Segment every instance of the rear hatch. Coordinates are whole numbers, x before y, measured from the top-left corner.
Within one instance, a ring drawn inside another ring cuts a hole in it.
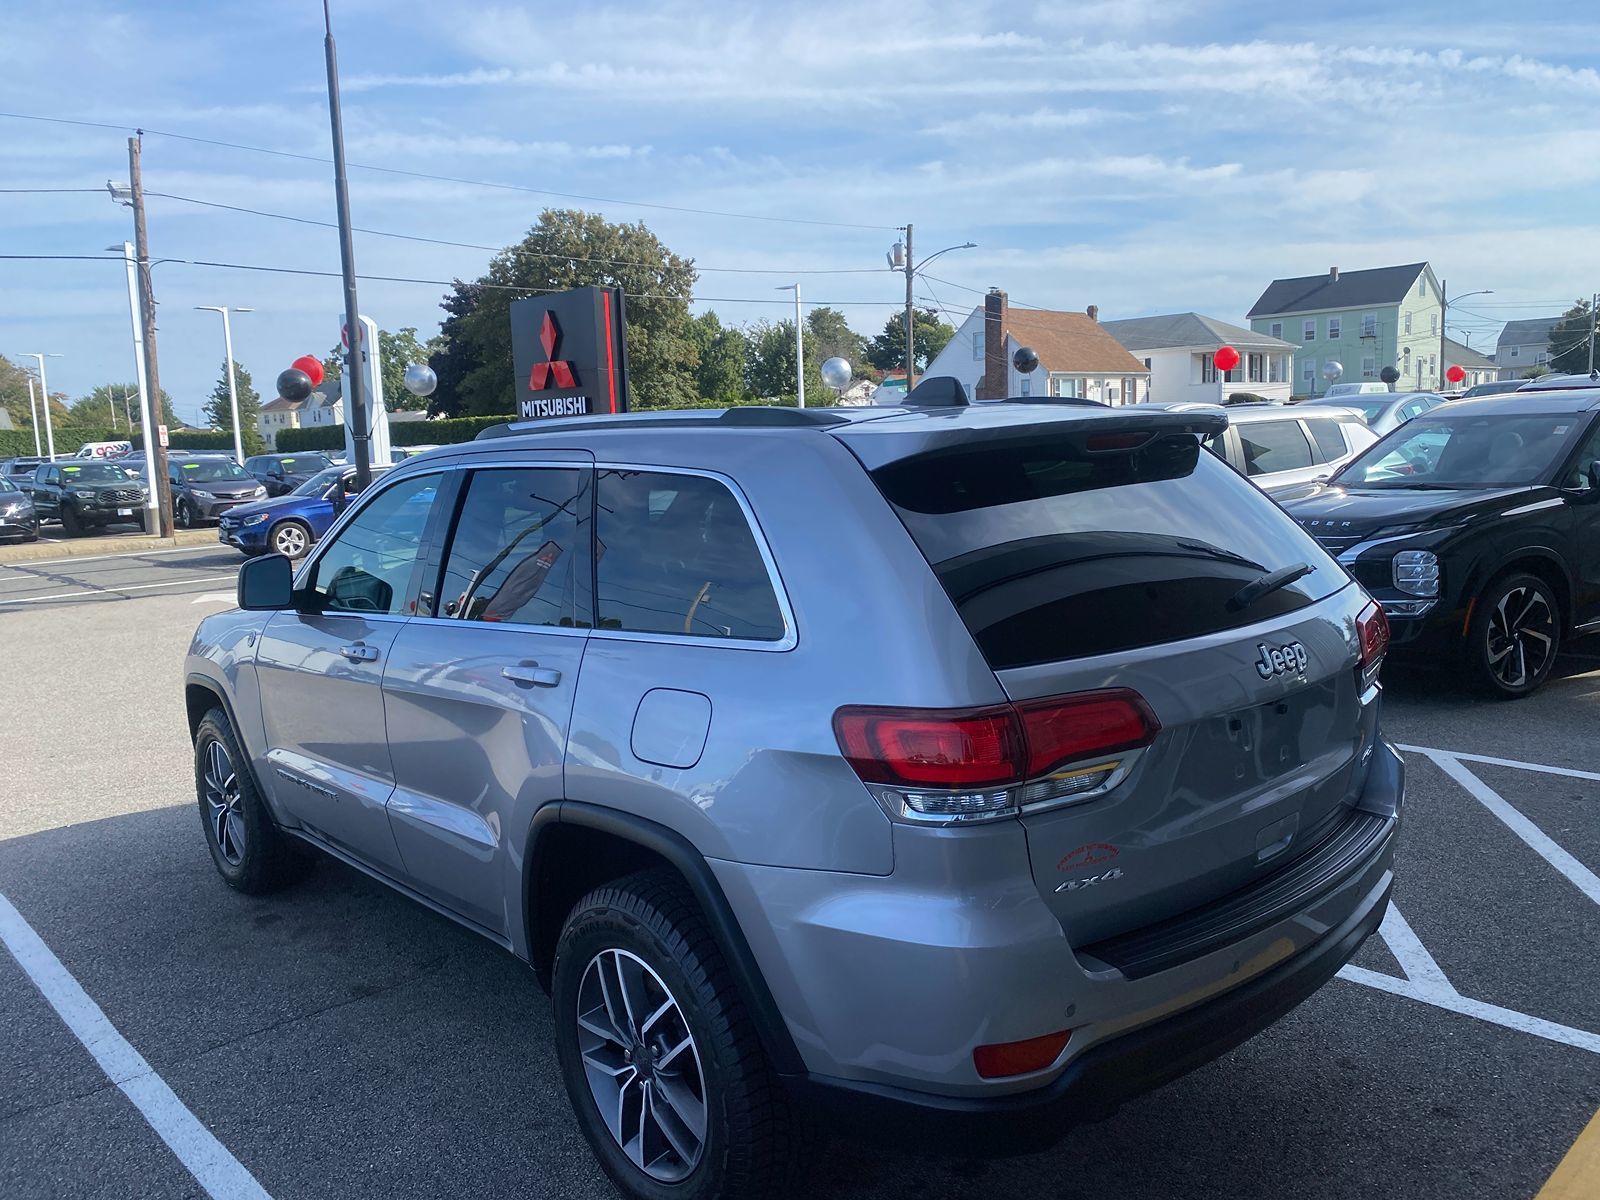
[[[1116,963],[1115,939],[1137,937],[1250,888],[1348,833],[1377,714],[1361,675],[1356,615],[1366,602],[1339,566],[1257,489],[1199,447],[1221,415],[1151,411],[1066,413],[1006,405],[1007,414],[951,415],[940,424],[912,426],[896,446],[893,420],[868,422],[836,433],[862,460],[924,554],[1011,700],[1026,714],[1052,708],[1040,700],[1114,688],[1136,692],[1160,724],[1148,746],[1099,756],[1114,766],[1086,796],[1029,785],[1018,795],[1049,798],[1021,807],[1035,882],[1076,948]],[[1304,573],[1276,588],[1249,587],[1277,572]],[[1082,779],[1082,760],[1054,777]]]

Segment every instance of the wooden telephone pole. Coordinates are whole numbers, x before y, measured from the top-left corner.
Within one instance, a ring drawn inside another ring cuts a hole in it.
[[[173,537],[173,515],[166,447],[160,433],[165,429],[157,362],[155,303],[148,246],[141,166],[141,140],[137,136],[129,139],[130,186],[135,224],[135,244],[140,312],[143,332],[146,384],[151,416],[143,433],[152,452],[153,477],[149,482],[157,501],[158,534],[163,537]]]

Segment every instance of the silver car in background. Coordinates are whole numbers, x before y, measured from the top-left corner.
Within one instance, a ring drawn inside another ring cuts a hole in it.
[[[1357,413],[1374,434],[1380,437],[1415,417],[1447,401],[1445,397],[1433,392],[1386,392],[1382,394],[1341,397],[1325,401],[1325,405],[1344,408]]]
[[[577,1121],[605,1171],[627,1197],[776,1197],[808,1159],[812,1123],[976,1154],[1037,1148],[1239,1044],[1328,981],[1382,921],[1392,886],[1404,767],[1379,730],[1383,613],[1307,533],[1200,444],[1227,434],[1230,412],[999,403],[970,406],[627,414],[507,426],[398,464],[353,502],[299,567],[269,554],[240,568],[238,609],[205,617],[187,655],[186,697],[199,815],[216,870],[239,891],[265,893],[304,874],[311,849],[351,864],[525,960],[553,998],[553,1039]],[[1299,409],[1283,427],[1312,440],[1318,416]]]
[[[1252,404],[1225,406],[1230,427],[1206,439],[1206,448],[1270,494],[1309,483],[1322,482],[1378,439],[1357,414],[1342,406]]]

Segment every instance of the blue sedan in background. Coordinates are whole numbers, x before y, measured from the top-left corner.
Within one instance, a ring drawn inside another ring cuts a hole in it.
[[[334,466],[319,472],[297,486],[287,495],[257,503],[241,505],[226,512],[219,520],[219,540],[250,557],[270,552],[282,554],[291,559],[299,559],[323,536],[357,491],[354,466]],[[374,467],[371,474],[375,479],[388,468]]]

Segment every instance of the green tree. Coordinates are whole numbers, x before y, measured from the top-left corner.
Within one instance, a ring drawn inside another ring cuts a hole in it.
[[[916,368],[920,371],[928,365],[948,343],[956,332],[955,328],[941,319],[934,310],[918,308],[914,310],[913,329],[913,342]],[[904,317],[902,312],[892,316],[886,321],[883,331],[873,338],[866,350],[867,361],[880,370],[903,368],[905,364],[905,344]]]
[[[0,355],[0,407],[4,407],[17,429],[30,429],[32,420],[30,408],[28,384],[30,373],[21,366]],[[51,417],[53,421],[62,421],[67,418],[69,410],[64,393],[51,394]],[[39,395],[37,384],[34,385],[35,405]]]
[[[695,376],[698,397],[714,404],[736,404],[746,397],[745,375],[748,344],[744,332],[737,327],[723,326],[716,313],[708,311],[693,319],[690,324],[690,335],[697,353]]]
[[[416,327],[403,327],[397,333],[379,329],[378,333],[381,371],[386,409],[391,411],[422,410],[429,406],[429,398],[415,396],[404,387],[404,375],[407,364],[429,362],[430,352],[418,340]],[[324,361],[325,376],[334,379],[341,379],[344,359],[342,346],[330,350]]]
[[[100,385],[68,407],[68,417],[75,424],[83,426],[96,426],[125,431],[129,430],[128,418],[131,417],[132,428],[137,429],[141,423],[138,383],[109,383]],[[169,395],[163,388],[161,422],[173,427],[179,423]]]
[[[1595,317],[1588,299],[1579,299],[1552,328],[1548,337],[1550,370],[1559,373],[1586,373],[1590,368],[1590,340]],[[1594,360],[1600,365],[1600,356]]]
[[[830,307],[822,306],[810,310],[806,316],[807,338],[814,340],[819,363],[831,357],[840,357],[849,362],[858,374],[864,360],[865,339],[851,328],[842,313]]]
[[[260,396],[254,387],[249,371],[235,362],[234,371],[241,441],[245,454],[263,453],[266,447],[259,430],[258,420],[261,408]],[[226,360],[222,365],[218,381],[202,409],[202,417],[211,427],[232,433],[233,425],[232,404],[230,397]]]
[[[461,390],[465,378],[477,364],[474,347],[463,336],[463,322],[475,310],[484,291],[480,282],[468,283],[457,278],[439,306],[447,313],[438,334],[428,342],[429,364],[436,373],[438,384],[428,403],[429,415],[452,418],[462,416],[464,400]]]
[[[470,364],[456,389],[464,415],[492,415],[515,411],[509,309],[515,298],[588,285],[618,287],[625,293],[628,353],[632,402],[638,408],[691,405],[696,399],[696,351],[690,332],[689,303],[696,274],[692,261],[672,254],[643,223],[613,224],[594,213],[548,209],[521,242],[497,254],[477,283],[481,290],[470,311],[455,323],[450,344],[459,343]]]

